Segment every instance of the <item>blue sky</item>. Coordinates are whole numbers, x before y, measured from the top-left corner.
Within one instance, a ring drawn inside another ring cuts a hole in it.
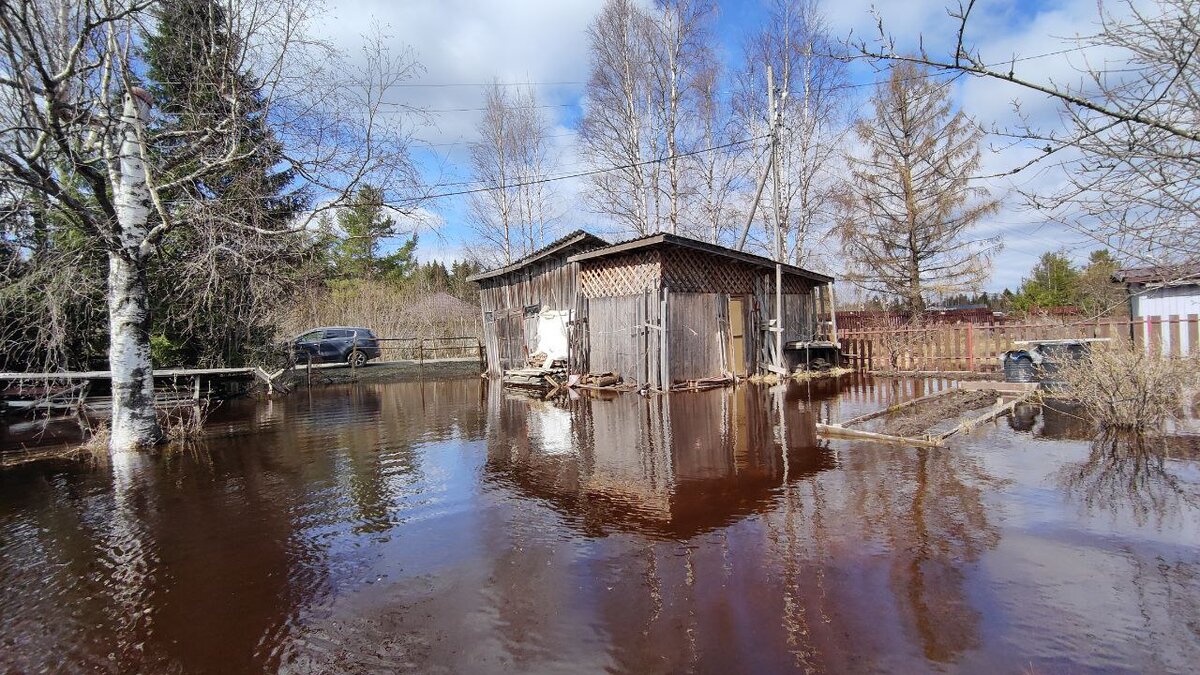
[[[414,155],[429,181],[447,182],[470,181],[465,144],[473,138],[479,112],[456,110],[483,106],[484,83],[492,81],[545,83],[534,88],[542,104],[567,106],[546,109],[558,155],[555,174],[580,168],[573,131],[578,124],[588,64],[586,27],[603,3],[599,0],[562,0],[552,2],[421,0],[394,3],[383,0],[368,0],[332,7],[332,20],[325,24],[331,38],[353,53],[358,35],[377,22],[397,47],[410,46],[425,72],[412,82],[447,86],[407,88],[397,96],[406,102],[442,112],[431,115],[431,123],[415,129],[415,136],[431,146],[418,149]],[[990,62],[1043,54],[1062,48],[1062,38],[1089,31],[1096,21],[1095,0],[983,1],[976,6],[970,40]],[[1022,207],[1009,182],[993,182],[991,190],[1004,197],[1005,209],[979,227],[980,236],[1000,236],[1005,243],[986,290],[1017,286],[1041,252],[1064,249],[1081,261],[1097,244],[1083,236],[1043,222],[1041,216]],[[1020,98],[1024,112],[1040,123],[1054,125],[1058,117],[1052,102],[1007,85],[967,78],[955,86],[957,103],[987,128],[1013,124],[1012,101]],[[878,9],[900,48],[915,48],[919,38],[933,54],[946,54],[957,25],[946,14],[946,0],[914,0],[879,4]],[[464,221],[466,200],[458,196],[428,204],[438,226],[422,228],[418,257],[446,259],[461,257],[472,243]],[[767,14],[765,3],[755,0],[736,2],[722,1],[715,31],[727,67],[738,67],[743,37],[760,26]],[[843,0],[821,3],[822,10],[836,37],[875,35],[871,0]],[[1034,79],[1063,82],[1077,77],[1078,53],[1025,60],[1017,70]],[[608,227],[599,216],[574,208],[581,185],[556,184],[568,209],[563,215],[563,228],[585,227],[603,233]],[[1029,150],[1019,148],[985,153],[985,172],[1001,171],[1021,163]],[[865,85],[856,91],[864,101],[877,74],[866,64],[856,64],[850,73],[853,81]],[[1027,184],[1058,180],[1055,176],[1029,173],[1016,179]]]

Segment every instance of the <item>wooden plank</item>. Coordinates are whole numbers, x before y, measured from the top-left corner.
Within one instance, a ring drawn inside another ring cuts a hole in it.
[[[0,381],[41,380],[111,379],[111,371],[64,371],[45,373],[24,373],[8,372],[0,373]],[[163,378],[197,376],[232,376],[239,375],[252,376],[255,368],[214,368],[212,369],[169,369],[155,370],[153,374],[155,378]],[[326,364],[336,366],[344,366],[344,364]]]
[[[1188,334],[1187,341],[1188,348],[1187,353],[1192,356],[1200,355],[1200,315],[1196,314],[1189,314],[1187,317],[1187,330]]]
[[[1182,354],[1180,316],[1171,314],[1168,318],[1168,326],[1169,346],[1168,344],[1169,355],[1173,357],[1178,357]]]
[[[1163,337],[1162,332],[1162,317],[1156,316],[1148,317],[1149,345],[1150,353],[1154,355],[1163,355],[1162,342]]]
[[[816,423],[816,430],[819,434],[829,437],[837,437],[868,440],[880,442],[927,447],[942,447],[941,441],[930,438],[909,438],[845,428],[835,425]]]
[[[941,396],[956,390],[955,388],[947,388],[934,393],[906,400],[896,404],[888,406],[882,409],[861,415],[841,423],[837,426],[846,427],[850,427],[883,416],[902,410],[917,404],[922,403]]]
[[[973,324],[968,323],[966,329],[966,342],[965,347],[967,355],[968,370],[972,371],[976,371],[975,346],[975,340]]]
[[[1033,395],[1031,391],[1006,404],[999,404],[993,407],[991,411],[966,422],[960,424],[940,436],[940,440],[944,440],[962,431],[968,431],[980,424],[984,423],[1009,412],[1017,405],[1029,399]]]

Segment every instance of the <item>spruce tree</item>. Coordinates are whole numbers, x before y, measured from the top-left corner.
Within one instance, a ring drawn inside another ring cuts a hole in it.
[[[160,128],[183,135],[209,132],[213,119],[226,119],[236,109],[238,125],[221,133],[238,135],[247,156],[227,169],[179,186],[175,199],[186,194],[190,209],[173,217],[191,221],[192,227],[178,229],[161,244],[159,257],[150,270],[152,287],[176,289],[154,297],[154,329],[160,357],[168,353],[189,364],[240,364],[252,359],[252,353],[269,343],[272,331],[267,315],[269,309],[297,283],[314,248],[315,238],[286,231],[296,216],[310,204],[308,192],[294,187],[297,175],[283,160],[282,146],[267,127],[264,99],[245,74],[230,81],[227,73],[211,72],[214,63],[235,63],[243,57],[243,46],[231,37],[224,8],[212,0],[164,0],[157,5],[154,32],[144,35],[143,57]],[[183,145],[160,144],[161,162],[172,163],[172,153]]]

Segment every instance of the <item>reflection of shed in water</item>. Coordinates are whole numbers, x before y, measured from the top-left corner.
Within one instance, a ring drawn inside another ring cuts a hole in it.
[[[716,390],[685,396],[647,398],[626,396],[607,401],[588,399],[558,405],[505,394],[498,388],[490,389],[488,474],[527,495],[548,501],[589,532],[601,534],[615,528],[645,531],[662,536],[686,538],[767,508],[782,483],[834,467],[833,455],[818,445],[812,417],[794,405],[784,420],[786,454],[779,447],[778,413],[773,408],[774,400],[760,389]]]
[[[616,372],[626,381],[666,389],[674,383],[732,374],[741,375],[794,366],[810,358],[830,359],[836,340],[836,326],[820,317],[832,314],[830,277],[741,251],[680,236],[661,233],[612,245],[579,230],[510,265],[471,277],[480,285],[489,374],[496,375],[524,365],[526,356],[540,351],[565,362],[570,373]],[[782,355],[776,352],[776,325],[780,326]]]

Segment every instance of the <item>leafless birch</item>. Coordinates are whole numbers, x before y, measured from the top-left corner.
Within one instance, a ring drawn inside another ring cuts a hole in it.
[[[613,218],[619,225],[636,234],[643,235],[656,231],[651,210],[654,186],[643,162],[651,158],[650,141],[652,91],[647,36],[650,17],[631,0],[608,0],[588,30],[592,67],[586,89],[586,107],[580,135],[584,157],[599,168],[625,167],[596,175],[590,179],[587,201],[593,210]]]
[[[509,263],[539,248],[553,238],[556,218],[555,193],[549,184],[536,182],[546,175],[551,159],[548,124],[538,109],[538,100],[532,91],[519,91],[510,95],[508,89],[497,83],[488,90],[484,115],[478,126],[480,136],[470,147],[472,171],[477,181],[488,190],[471,194],[469,202],[472,229],[486,245],[487,250],[478,250],[473,253],[477,260],[486,264]]]
[[[735,112],[746,137],[765,136],[769,126],[765,65],[772,65],[783,121],[780,145],[780,216],[785,258],[798,265],[808,264],[814,253],[818,236],[832,227],[834,207],[834,195],[841,142],[850,122],[846,110],[846,73],[815,0],[773,0],[767,25],[747,41],[744,51],[744,67],[736,82]],[[769,190],[758,214],[764,233],[772,231],[773,207]],[[748,167],[747,175],[757,174],[758,167]],[[773,241],[769,235],[760,241]]]
[[[685,201],[700,188],[687,170],[691,167],[680,154],[694,149],[701,139],[697,133],[701,128],[693,122],[698,114],[721,110],[702,111],[701,107],[706,104],[717,73],[716,58],[710,46],[712,39],[710,26],[717,9],[708,0],[661,0],[647,22],[653,97],[655,101],[652,118],[654,122],[650,132],[657,140],[665,160],[661,170],[666,173],[656,183],[656,189],[666,202],[665,209],[656,209],[658,228],[677,233],[694,228],[681,222]]]

